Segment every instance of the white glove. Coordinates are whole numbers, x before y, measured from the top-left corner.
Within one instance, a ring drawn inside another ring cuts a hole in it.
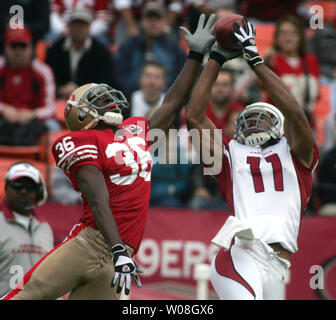
[[[130,258],[126,250],[125,246],[120,244],[116,244],[111,249],[113,256],[112,260],[114,264],[115,270],[115,275],[112,281],[111,286],[115,286],[117,283],[117,288],[116,292],[119,294],[121,291],[125,283],[125,295],[129,295],[131,284],[131,278],[132,276],[138,288],[142,287],[141,282],[136,272],[143,272],[136,264],[134,260]]]
[[[198,53],[203,55],[207,50],[211,47],[215,40],[214,31],[216,15],[215,14],[211,14],[208,20],[204,26],[206,16],[205,14],[201,14],[199,19],[197,28],[193,35],[190,31],[183,27],[180,27],[180,29],[184,34],[185,39],[188,45],[190,50]]]
[[[236,22],[233,24],[236,31],[233,36],[241,43],[243,51],[243,55],[245,59],[250,66],[252,68],[253,68],[257,65],[264,62],[263,58],[259,55],[255,42],[255,29],[253,25],[244,18],[244,22],[246,31],[245,32],[244,28],[237,23]]]

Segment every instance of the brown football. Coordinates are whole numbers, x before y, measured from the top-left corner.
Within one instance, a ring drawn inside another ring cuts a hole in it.
[[[240,45],[238,41],[233,37],[233,33],[237,30],[234,29],[233,23],[236,22],[242,26],[244,26],[243,16],[236,14],[229,14],[221,18],[216,22],[214,31],[215,37],[218,42],[223,48],[232,49],[239,49]]]

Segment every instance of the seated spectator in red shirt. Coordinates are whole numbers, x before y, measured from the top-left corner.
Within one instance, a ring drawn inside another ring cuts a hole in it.
[[[217,128],[225,131],[230,116],[233,111],[240,110],[244,109],[244,105],[239,102],[233,100],[234,86],[234,82],[232,74],[227,70],[222,70],[219,74],[217,79],[215,83],[212,88],[211,96],[212,96],[206,112],[207,117],[214,123]]]
[[[17,145],[25,145],[38,143],[38,139],[43,131],[47,129],[56,130],[58,123],[52,118],[56,112],[55,103],[55,84],[52,71],[47,65],[33,58],[32,39],[31,33],[26,26],[24,29],[12,29],[8,28],[5,33],[4,44],[5,56],[0,58],[0,144]]]
[[[310,122],[311,127],[315,129],[315,120],[312,113],[319,91],[319,65],[316,56],[312,53],[307,52],[306,47],[305,30],[300,20],[293,16],[285,16],[278,21],[275,30],[273,48],[265,59],[270,68],[285,82],[304,110]]]

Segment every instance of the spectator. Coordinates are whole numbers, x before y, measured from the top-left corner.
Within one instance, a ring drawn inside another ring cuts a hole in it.
[[[223,200],[220,194],[218,186],[216,180],[209,176],[203,174],[203,166],[198,164],[192,173],[192,179],[194,190],[192,196],[187,205],[190,208],[194,210],[207,209],[229,210],[227,203]]]
[[[179,142],[172,138],[166,138],[166,153],[158,156],[158,162],[153,165],[151,176],[151,191],[150,204],[151,206],[174,207],[185,207],[191,198],[195,184],[192,182],[193,172],[196,168],[196,166],[189,163],[188,162],[187,156],[180,147]],[[176,155],[176,161],[172,161]]]
[[[273,47],[274,51],[270,53],[266,59],[267,63],[274,72],[283,80],[304,110],[310,122],[312,128],[315,129],[315,120],[312,113],[318,95],[319,81],[319,65],[315,54],[306,52],[306,46],[305,31],[303,26],[297,18],[293,16],[285,16],[278,21],[276,26]]]
[[[164,7],[155,2],[148,2],[144,8],[141,23],[143,28],[142,33],[138,36],[128,40],[122,45],[116,55],[116,69],[122,90],[129,97],[134,91],[138,89],[138,81],[144,62],[153,61],[159,62],[165,66],[167,70],[167,86],[170,86],[177,76],[183,65],[186,58],[185,54],[179,46],[171,40],[164,31],[165,25],[164,17],[165,13]]]
[[[145,117],[148,112],[154,107],[160,107],[164,98],[164,94],[163,90],[166,85],[166,71],[163,65],[159,63],[153,62],[149,62],[144,65],[139,81],[140,89],[134,92],[131,97],[131,116],[136,116]]]
[[[4,53],[3,52],[3,39],[4,33],[8,26],[11,17],[13,17],[15,23],[20,22],[24,23],[28,27],[32,34],[33,46],[39,40],[43,39],[44,35],[48,32],[49,28],[49,17],[50,9],[49,0],[28,1],[6,0],[1,0],[0,3],[0,54]],[[23,14],[24,21],[17,21],[20,17],[19,14]],[[22,12],[18,11],[18,7],[22,8]],[[14,11],[10,12],[11,8]]]
[[[237,110],[240,111],[245,107],[241,103],[233,100],[234,88],[233,75],[227,70],[222,70],[219,74],[217,79],[212,88],[211,93],[211,100],[206,111],[207,116],[215,125],[219,129],[225,130],[231,113]]]
[[[37,144],[40,136],[46,129],[53,130],[59,129],[59,125],[56,120],[52,119],[55,113],[55,84],[53,74],[50,68],[43,63],[33,58],[32,36],[27,27],[20,29],[7,29],[5,35],[5,56],[0,58],[0,143],[10,145],[32,145]]]
[[[112,73],[113,71],[111,54],[102,44],[89,35],[90,26],[92,19],[91,12],[85,9],[74,9],[71,13],[68,26],[69,30],[69,35],[61,38],[57,41],[47,50],[46,63],[50,65],[54,72],[56,80],[58,98],[67,99],[76,88],[86,83],[105,83],[114,86]]]
[[[52,183],[51,181],[52,189],[52,196],[51,200],[57,203],[68,204],[73,204],[80,203],[81,201],[80,193],[74,190],[71,185],[70,181],[65,176],[60,168],[56,166],[55,166],[53,167],[52,168]]]
[[[74,1],[58,0],[51,0],[51,12],[50,16],[51,26],[51,32],[48,37],[51,40],[55,40],[62,35],[67,35],[69,30],[67,26],[70,19],[71,13],[74,9],[80,8],[84,8],[91,11],[93,16],[91,25],[90,26],[90,34],[95,37],[99,40],[104,44],[109,42],[108,38],[109,36],[110,27],[113,17],[112,11],[109,7],[109,0],[93,0],[89,1],[81,0]]]
[[[140,24],[143,9],[148,1],[146,0],[130,1],[132,0],[114,0],[114,6],[120,18],[117,24],[116,30],[115,39],[117,46],[121,46],[125,40],[135,37],[139,36],[141,33],[141,22]],[[184,7],[183,1],[178,1],[174,0],[170,1],[161,1],[157,1],[162,3],[160,4],[168,9],[164,15],[165,25],[164,29],[166,33],[170,33],[174,27],[178,18],[182,15]]]
[[[52,231],[48,223],[39,221],[35,216],[33,208],[43,205],[47,198],[47,191],[40,172],[31,164],[24,162],[19,162],[12,165],[8,170],[5,177],[5,198],[1,201],[0,210],[0,298],[8,292],[22,279],[15,278],[20,274],[24,274],[54,246],[54,239]],[[19,267],[23,270],[14,269]]]
[[[238,0],[239,4],[238,9],[241,15],[245,16],[248,18],[254,18],[260,20],[264,22],[271,22],[276,21],[279,17],[287,15],[298,15],[298,10],[300,6],[306,0]]]

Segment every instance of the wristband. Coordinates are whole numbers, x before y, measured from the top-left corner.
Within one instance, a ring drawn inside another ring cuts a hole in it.
[[[224,56],[219,53],[215,51],[211,51],[210,56],[209,54],[209,59],[212,59],[216,61],[222,66],[227,60]]]
[[[117,252],[121,252],[125,251],[126,253],[126,249],[125,246],[124,246],[121,244],[117,244],[113,246],[112,245],[111,250],[113,254]]]
[[[190,49],[188,56],[189,60],[190,59],[196,60],[201,63],[203,62],[203,57],[205,56],[201,53],[191,50]]]
[[[246,60],[249,65],[252,70],[256,65],[264,63],[264,61],[262,57],[258,56],[255,57],[249,60]]]

